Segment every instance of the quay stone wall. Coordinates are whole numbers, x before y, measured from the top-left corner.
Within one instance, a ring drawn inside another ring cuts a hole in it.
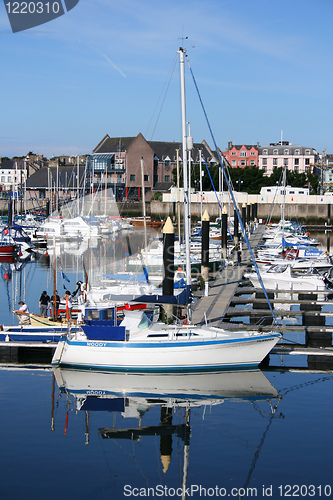
[[[311,203],[305,200],[301,202],[297,201],[286,201],[285,206],[285,218],[307,223],[322,223],[329,222],[333,216],[333,210],[330,206],[330,200],[323,199],[323,201]],[[256,195],[254,200],[250,202],[251,196],[248,196],[249,201],[238,202],[241,212],[242,203],[248,204],[257,203],[257,211],[258,219],[266,220],[270,215],[272,220],[279,220],[281,217],[281,203],[275,203],[274,206],[266,201],[258,200]],[[177,202],[161,202],[153,200],[150,204],[150,212],[152,217],[164,218],[169,215],[174,216],[177,211]],[[220,207],[218,202],[203,202],[203,211],[207,210],[210,218],[220,217]],[[200,218],[201,208],[201,203],[191,201],[191,215]],[[233,215],[234,211],[232,203],[226,199],[223,203],[227,210],[228,214]],[[180,203],[181,213],[183,216],[183,207]]]

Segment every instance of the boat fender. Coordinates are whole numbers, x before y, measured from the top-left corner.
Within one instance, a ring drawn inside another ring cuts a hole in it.
[[[3,325],[0,325],[0,331],[3,331]]]

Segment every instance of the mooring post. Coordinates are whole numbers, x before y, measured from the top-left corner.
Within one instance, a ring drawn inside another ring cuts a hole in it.
[[[239,226],[238,217],[236,209],[234,209],[234,235],[233,233],[234,239],[234,243],[237,247],[239,240]]]
[[[227,210],[225,206],[224,206],[222,210],[222,242],[221,240],[222,247],[222,251],[224,259],[227,259]]]
[[[206,209],[202,218],[202,244],[201,267],[201,275],[204,282],[204,292],[207,297],[208,293],[209,269],[209,215]]]
[[[165,224],[163,228],[163,256],[164,276],[162,286],[162,291],[163,295],[170,296],[174,295],[174,230],[172,222],[170,217],[168,217]],[[169,304],[165,305],[165,310],[167,318],[171,318],[173,311],[173,306]]]
[[[242,205],[242,221],[245,231],[246,229],[246,206],[244,202]]]

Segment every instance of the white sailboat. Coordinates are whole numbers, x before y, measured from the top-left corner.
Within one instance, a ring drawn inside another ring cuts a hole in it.
[[[167,325],[163,323],[151,323],[143,311],[126,311],[124,319],[119,326],[111,321],[106,324],[97,324],[93,322],[82,326],[82,331],[70,333],[62,338],[58,344],[52,362],[54,366],[132,372],[184,372],[250,368],[258,365],[265,357],[279,340],[280,335],[276,333],[263,334],[256,331],[241,331],[233,332],[223,329],[206,326],[186,325]],[[187,137],[185,110],[185,76],[184,71],[185,49],[179,48],[180,62],[182,119],[183,145],[185,228],[185,242],[190,242],[189,190],[187,169],[188,163],[188,149],[192,139]],[[190,269],[190,244],[186,248],[186,288],[188,297],[190,297],[191,276]],[[191,321],[190,307],[188,311],[188,320]]]

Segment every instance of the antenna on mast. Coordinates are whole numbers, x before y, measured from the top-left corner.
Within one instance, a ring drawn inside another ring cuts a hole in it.
[[[187,40],[188,38],[188,36],[184,37],[178,37],[179,40],[182,40],[182,46],[179,48],[183,50],[184,48],[184,40]]]

